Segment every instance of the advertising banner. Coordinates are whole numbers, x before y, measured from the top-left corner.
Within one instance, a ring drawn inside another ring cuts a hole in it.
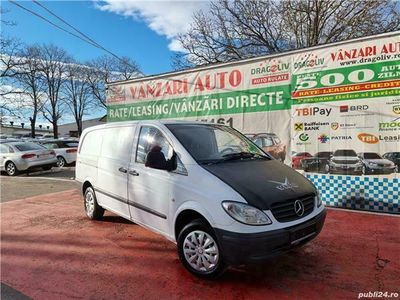
[[[305,174],[318,188],[325,202],[329,205],[351,208],[399,213],[400,194],[399,188],[400,148],[400,33],[396,32],[362,39],[307,49],[290,53],[183,71],[112,84],[108,88],[108,121],[164,119],[178,119],[203,121],[229,125],[239,130],[276,158]]]

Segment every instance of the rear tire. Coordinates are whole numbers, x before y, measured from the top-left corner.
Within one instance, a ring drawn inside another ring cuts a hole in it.
[[[14,176],[18,175],[19,172],[16,166],[13,162],[10,161],[9,163],[8,161],[5,167],[6,172],[8,176]]]
[[[98,205],[94,189],[92,187],[88,187],[85,191],[84,196],[84,207],[86,214],[88,218],[94,220],[98,220],[102,218],[105,210],[99,205]]]
[[[223,260],[223,257],[214,232],[207,222],[201,219],[197,219],[192,221],[182,229],[178,237],[177,245],[179,258],[186,269],[193,274],[201,278],[208,279],[213,279],[218,277],[226,270],[226,266]]]
[[[58,156],[57,159],[57,167],[62,168],[66,165],[66,161],[62,156]]]

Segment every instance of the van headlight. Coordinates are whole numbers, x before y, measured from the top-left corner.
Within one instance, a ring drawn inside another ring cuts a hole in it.
[[[227,213],[234,219],[239,222],[249,225],[267,225],[272,223],[268,216],[262,211],[252,206],[243,203],[230,201],[222,201],[222,206]]]

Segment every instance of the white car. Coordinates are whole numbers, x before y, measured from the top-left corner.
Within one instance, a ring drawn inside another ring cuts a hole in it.
[[[48,149],[53,150],[55,151],[57,158],[57,165],[58,167],[62,167],[75,164],[77,155],[77,151],[79,143],[78,141],[74,140],[48,140],[44,141],[41,141],[41,144]]]
[[[20,172],[40,169],[45,170],[50,170],[54,165],[56,167],[57,159],[54,151],[46,149],[46,148],[36,143],[28,142],[9,142],[9,143],[0,143],[0,170],[6,172],[10,176],[15,176]]]
[[[81,184],[86,214],[90,219],[100,219],[106,209],[162,235],[177,244],[179,258],[185,267],[194,274],[201,277],[214,277],[220,274],[230,265],[257,263],[310,241],[318,235],[323,226],[326,214],[325,209],[314,185],[299,173],[274,159],[242,134],[227,126],[205,123],[166,121],[128,121],[95,126],[84,130],[79,147],[76,168],[76,180]]]

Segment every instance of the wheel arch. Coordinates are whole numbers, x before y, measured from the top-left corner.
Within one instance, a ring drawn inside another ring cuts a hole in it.
[[[207,222],[212,229],[214,221],[213,223],[211,216],[210,216],[207,211],[191,206],[185,205],[185,207],[182,207],[176,214],[175,219],[173,224],[174,228],[174,234],[175,240],[177,240],[180,232],[185,226],[193,220],[198,219],[202,219]]]

